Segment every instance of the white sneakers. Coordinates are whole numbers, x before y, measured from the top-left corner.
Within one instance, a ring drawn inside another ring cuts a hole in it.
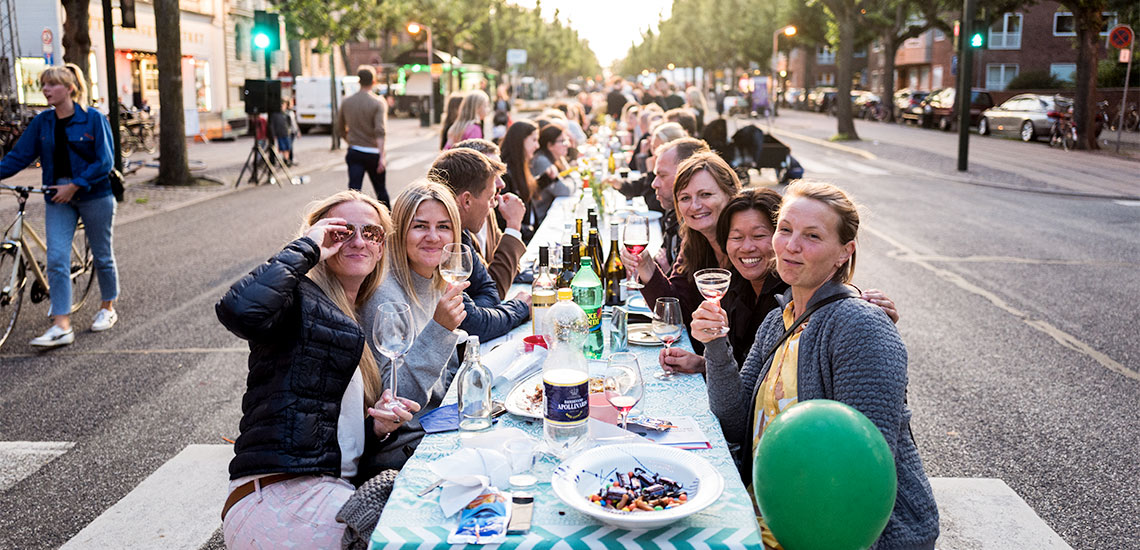
[[[48,349],[73,344],[75,337],[74,330],[70,329],[65,330],[56,325],[52,325],[44,334],[30,341],[31,346]],[[91,328],[92,332],[106,331],[114,326],[118,319],[118,315],[116,311],[104,309],[100,309],[95,316]]]
[[[91,331],[96,332],[104,331],[109,329],[117,322],[118,318],[117,311],[104,309],[100,309],[97,313],[91,327]]]
[[[53,324],[44,334],[30,341],[31,346],[43,348],[53,348],[70,344],[74,342],[74,331],[70,329],[65,330]]]

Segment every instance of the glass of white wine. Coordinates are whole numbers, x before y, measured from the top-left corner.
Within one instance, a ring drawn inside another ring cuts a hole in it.
[[[604,381],[604,390],[607,400],[619,413],[622,429],[627,429],[629,411],[641,400],[644,390],[644,384],[636,354],[627,352],[613,353],[607,363]]]
[[[683,322],[678,298],[664,297],[656,300],[652,321],[652,330],[655,336],[662,341],[667,349],[683,335]],[[659,379],[666,380],[672,378],[673,371],[662,370],[653,375]]]
[[[726,293],[730,285],[731,279],[731,271],[719,268],[711,268],[698,271],[694,276],[695,282],[699,291],[706,299],[719,305],[720,300]],[[728,333],[730,327],[726,326],[716,329],[704,329],[707,333],[724,335]]]
[[[447,243],[443,248],[441,262],[439,266],[441,277],[450,284],[457,284],[467,280],[471,274],[473,266],[473,251],[469,245],[461,243]]]

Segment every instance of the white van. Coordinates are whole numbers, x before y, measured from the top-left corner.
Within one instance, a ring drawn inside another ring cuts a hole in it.
[[[293,92],[296,103],[297,120],[301,133],[306,133],[315,126],[326,126],[331,128],[332,120],[331,114],[330,87],[329,76],[315,77],[298,76],[294,78]],[[338,79],[337,87],[339,96],[338,105],[346,97],[355,93],[360,89],[358,76],[346,76]]]

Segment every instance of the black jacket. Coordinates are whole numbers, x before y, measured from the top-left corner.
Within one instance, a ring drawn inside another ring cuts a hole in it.
[[[235,443],[235,455],[229,467],[231,479],[266,473],[327,473],[339,477],[341,457],[336,434],[341,399],[360,361],[365,341],[361,328],[332,302],[317,285],[304,275],[319,262],[319,247],[306,236],[295,241],[233,285],[215,307],[220,322],[236,335],[249,342],[250,350],[246,393],[243,398],[240,434]],[[366,451],[378,443],[369,418],[365,427]]]

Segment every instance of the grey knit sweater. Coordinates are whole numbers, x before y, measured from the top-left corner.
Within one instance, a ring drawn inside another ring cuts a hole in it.
[[[797,378],[798,400],[831,399],[850,405],[866,416],[879,428],[894,455],[898,480],[897,498],[888,524],[873,549],[931,548],[938,535],[939,524],[937,507],[909,427],[911,413],[905,404],[907,381],[907,351],[895,327],[881,309],[861,299],[843,299],[825,306],[814,312],[799,339]],[[728,442],[750,450],[754,400],[770,365],[762,363],[764,356],[785,332],[780,308],[769,313],[760,327],[743,367],[739,370],[726,338],[719,338],[706,346],[708,396],[712,412],[718,417]],[[812,298],[809,304],[847,290],[842,284],[826,283]],[[745,451],[749,459],[742,462],[747,469],[751,464],[751,452]],[[791,298],[790,289],[780,302],[785,305]]]

